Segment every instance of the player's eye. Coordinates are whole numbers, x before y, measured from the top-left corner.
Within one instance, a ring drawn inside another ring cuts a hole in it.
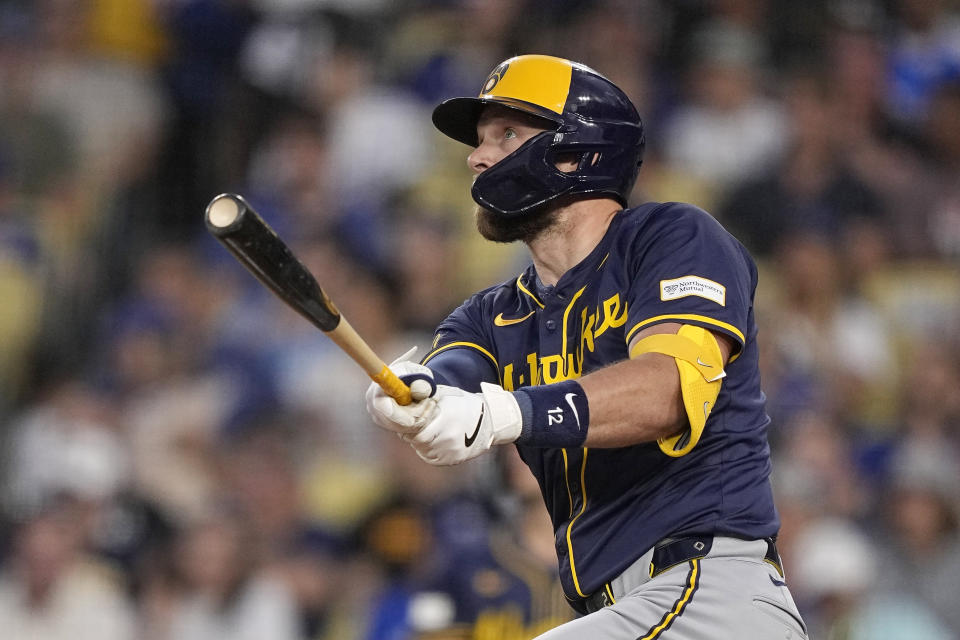
[[[504,133],[504,138],[505,140],[509,140],[517,137],[518,134],[515,130],[511,128],[507,128]]]

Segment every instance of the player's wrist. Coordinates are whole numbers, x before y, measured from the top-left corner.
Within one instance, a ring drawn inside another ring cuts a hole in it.
[[[521,445],[546,448],[577,448],[582,446],[586,438],[589,422],[589,408],[586,396],[581,385],[575,380],[567,380],[555,384],[523,388],[514,392],[522,417],[522,428],[516,442]]]
[[[481,394],[488,413],[486,417],[491,425],[492,437],[492,445],[508,444],[516,441],[522,432],[523,418],[519,404],[514,394],[505,390],[500,386],[484,382],[481,385]]]

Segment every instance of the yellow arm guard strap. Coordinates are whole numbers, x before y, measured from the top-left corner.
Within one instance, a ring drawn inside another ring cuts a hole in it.
[[[653,334],[636,343],[629,354],[633,359],[644,353],[653,352],[674,356],[679,372],[682,398],[689,422],[689,428],[677,435],[658,439],[659,448],[670,457],[680,457],[692,450],[701,437],[707,418],[715,403],[721,389],[721,379],[725,376],[720,348],[716,339],[710,331],[693,325],[683,325],[676,334]]]

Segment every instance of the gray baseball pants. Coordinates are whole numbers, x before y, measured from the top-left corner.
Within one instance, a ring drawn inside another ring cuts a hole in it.
[[[612,604],[540,635],[537,640],[655,640],[712,640],[725,639],[748,640],[808,640],[805,626],[778,567],[764,559],[768,544],[762,540],[749,541],[725,537],[715,537],[709,551],[704,557],[684,562],[650,577],[653,550],[649,551],[609,584]]]

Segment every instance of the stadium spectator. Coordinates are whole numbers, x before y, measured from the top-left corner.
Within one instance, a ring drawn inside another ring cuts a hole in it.
[[[138,637],[135,611],[124,590],[123,577],[112,572],[109,567],[85,553],[84,547],[89,531],[91,512],[86,502],[65,491],[49,497],[22,515],[15,529],[12,553],[0,574],[0,626],[9,638],[41,638],[45,640],[133,640]]]
[[[764,42],[758,35],[738,26],[718,21],[708,25],[692,38],[693,52],[686,83],[688,100],[680,104],[668,123],[661,142],[667,163],[703,182],[716,199],[732,184],[761,170],[782,153],[786,127],[782,107],[766,95],[763,84]],[[716,209],[712,201],[694,203],[706,209]]]

